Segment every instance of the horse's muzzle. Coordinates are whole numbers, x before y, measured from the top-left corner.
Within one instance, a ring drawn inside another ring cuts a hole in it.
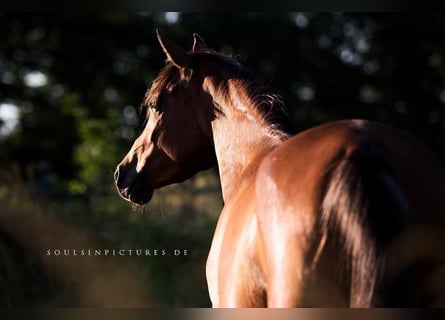
[[[126,200],[136,204],[142,205],[148,203],[151,199],[153,195],[153,190],[145,188],[141,188],[137,181],[137,176],[134,175],[133,172],[121,172],[124,170],[120,164],[116,169],[114,173],[114,179],[116,187],[121,197]]]

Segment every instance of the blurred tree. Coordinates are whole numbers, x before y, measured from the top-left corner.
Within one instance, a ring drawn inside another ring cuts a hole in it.
[[[62,15],[40,14],[3,14],[0,49],[0,103],[17,105],[20,112],[19,129],[2,142],[1,162],[18,161],[23,168],[49,161],[55,174],[64,178],[77,179],[81,171],[83,175],[96,169],[85,169],[86,163],[81,154],[100,150],[87,145],[94,136],[96,144],[107,137],[116,137],[105,144],[114,149],[116,157],[123,154],[139,129],[138,107],[146,88],[162,66],[164,58],[155,37],[155,27],[159,27],[175,41],[187,48],[191,47],[191,34],[198,31],[214,49],[238,56],[246,66],[280,90],[288,100],[291,112],[297,125],[301,129],[338,118],[357,117],[380,121],[403,128],[424,141],[443,158],[445,154],[442,144],[444,138],[443,107],[445,102],[443,30],[444,18],[443,14],[322,14],[300,13],[262,14],[191,14],[169,13],[135,14],[109,13],[105,14],[66,14]],[[104,123],[94,125],[85,123],[87,119],[95,119]],[[99,136],[101,129],[111,133]],[[98,166],[91,160],[91,167]]]

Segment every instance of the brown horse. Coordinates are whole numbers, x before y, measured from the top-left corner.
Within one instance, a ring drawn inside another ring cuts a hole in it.
[[[214,307],[264,307],[331,306],[367,307],[374,306],[413,306],[444,305],[444,276],[445,256],[441,246],[445,241],[445,174],[441,165],[430,152],[407,135],[384,125],[361,120],[347,120],[325,124],[294,135],[280,97],[250,77],[236,60],[208,49],[203,40],[195,34],[191,52],[185,51],[158,32],[158,39],[169,61],[153,83],[144,100],[147,111],[147,125],[115,172],[115,181],[120,194],[127,200],[140,204],[149,202],[155,189],[185,180],[201,170],[218,165],[224,204],[213,238],[206,271],[210,297]]]

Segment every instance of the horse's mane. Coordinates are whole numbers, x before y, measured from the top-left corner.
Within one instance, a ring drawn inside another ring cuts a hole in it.
[[[244,68],[237,59],[231,56],[222,54],[212,50],[208,50],[195,54],[199,57],[223,66],[234,74],[240,82],[240,86],[243,87],[251,102],[253,107],[267,124],[274,130],[279,130],[288,134],[293,134],[295,129],[288,112],[283,97],[273,88],[266,84],[252,73]],[[228,88],[221,88],[228,95]]]
[[[236,58],[209,49],[205,51],[201,51],[192,54],[193,60],[197,63],[204,60],[215,63],[222,66],[239,80],[240,85],[245,91],[251,102],[253,107],[262,118],[266,124],[270,126],[272,130],[279,130],[289,135],[294,133],[295,129],[287,110],[282,96],[275,91],[272,87],[259,80],[250,72],[243,68]],[[153,82],[151,87],[146,94],[141,107],[145,109],[150,106],[156,106],[159,102],[161,93],[169,83],[179,77],[176,67],[171,63],[167,63],[158,76]],[[228,88],[221,87],[223,94],[228,95]]]

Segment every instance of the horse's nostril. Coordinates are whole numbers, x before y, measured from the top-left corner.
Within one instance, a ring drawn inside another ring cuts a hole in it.
[[[119,167],[117,168],[116,169],[114,173],[114,178],[116,185],[118,184],[119,174]]]

